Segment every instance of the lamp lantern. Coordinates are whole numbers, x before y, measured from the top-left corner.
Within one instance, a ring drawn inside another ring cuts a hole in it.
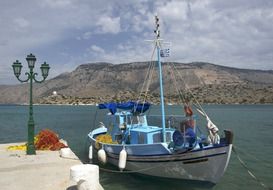
[[[20,76],[22,67],[21,63],[17,60],[15,60],[17,61],[13,63],[12,68],[13,66],[14,75],[18,78]]]
[[[42,73],[42,76],[45,78],[48,76],[49,70],[50,69],[49,64],[48,65],[45,61],[41,66],[40,68]]]
[[[36,58],[32,53],[26,56],[28,57],[26,59],[28,63],[28,67],[31,69],[34,68],[36,60]]]

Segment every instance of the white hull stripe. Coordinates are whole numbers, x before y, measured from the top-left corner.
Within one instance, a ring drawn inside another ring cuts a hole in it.
[[[170,156],[163,158],[165,157],[161,157],[161,159],[159,156],[155,157],[145,158],[142,156],[128,156],[127,161],[130,162],[168,162],[173,161],[171,162],[181,161],[185,161],[184,164],[187,164],[199,162],[204,162],[208,160],[207,158],[212,157],[223,155],[228,153],[226,152],[222,152],[220,153],[219,153],[203,156],[191,158],[173,158]],[[119,158],[119,156],[115,154],[109,153],[107,153],[108,156],[114,159],[118,160]]]

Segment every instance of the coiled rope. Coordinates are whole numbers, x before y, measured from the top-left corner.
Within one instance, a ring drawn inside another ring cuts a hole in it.
[[[238,154],[236,149],[237,147],[235,148],[234,144],[232,149],[233,151],[236,156],[236,157],[240,163],[247,171],[250,176],[256,181],[264,188],[269,190],[273,190],[273,188],[268,186],[265,184],[253,174],[245,163]]]

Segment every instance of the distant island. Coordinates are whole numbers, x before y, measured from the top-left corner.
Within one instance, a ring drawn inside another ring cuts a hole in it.
[[[120,102],[131,100],[137,100],[143,83],[148,66],[148,62],[136,62],[134,63],[119,64],[103,63],[92,63],[80,65],[73,71],[69,73],[64,73],[41,84],[35,84],[34,89],[34,103],[39,104],[68,104],[72,105],[91,104],[95,104],[103,102],[116,101]],[[211,104],[266,104],[273,103],[273,71],[254,70],[226,67],[204,62],[194,62],[192,63],[173,63],[184,78],[184,81],[187,85],[187,89],[183,93],[190,98],[192,93],[200,103]],[[0,104],[24,104],[28,102],[28,84],[21,84],[17,85],[0,85]],[[180,99],[179,95],[174,93],[172,87],[167,67],[168,63],[163,63],[165,90],[165,103],[176,104],[180,103]],[[155,74],[152,80],[147,98],[148,101],[154,104],[159,104],[159,85]],[[185,87],[183,83],[179,83],[180,87]]]
[[[200,94],[196,97],[200,104],[269,104],[273,103],[273,99],[272,95],[273,91],[272,87],[266,88],[254,89],[250,87],[226,86],[217,86],[219,87],[211,86],[199,88],[192,89],[194,94]],[[106,102],[125,102],[129,100],[137,100],[137,96],[135,92],[125,91],[115,95],[98,96],[88,97],[79,97],[63,95],[53,95],[46,97],[41,98],[37,100],[37,104],[54,104],[77,105],[95,105],[99,103]],[[176,95],[166,96],[165,97],[165,104],[181,104],[179,97]],[[148,96],[147,101],[156,104],[160,104],[159,94],[154,93]]]

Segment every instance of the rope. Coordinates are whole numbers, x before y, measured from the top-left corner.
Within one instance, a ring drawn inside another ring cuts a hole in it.
[[[138,100],[140,100],[143,93],[144,93],[143,101],[143,105],[141,110],[141,114],[143,112],[144,108],[144,104],[146,101],[147,95],[152,78],[154,69],[154,67],[155,63],[152,61],[155,51],[156,46],[155,46],[152,53],[151,60],[149,65],[148,70],[145,77],[143,85],[142,85],[140,93],[138,97]],[[138,105],[138,102],[140,101],[137,101],[137,104],[135,108],[134,108],[135,110]]]
[[[263,163],[265,162],[261,160],[251,154],[248,153],[244,151],[240,148],[236,146],[236,150],[237,149],[243,153],[244,154],[250,157],[259,162],[263,164],[264,167],[268,167],[273,168],[273,165],[265,163]]]
[[[145,88],[146,93],[146,95],[148,91],[153,77],[154,69],[155,65],[155,61],[153,61],[154,54],[155,52],[156,46],[155,46],[152,53],[151,60],[151,68],[150,73],[147,84],[146,89]]]
[[[182,77],[180,72],[178,70],[173,63],[172,64],[174,68],[174,69],[180,78],[180,79],[183,83],[185,87],[186,91],[187,89],[188,91],[196,103],[197,104],[192,104],[197,107],[207,116],[207,115],[205,111],[202,107],[198,100],[197,100],[193,94],[193,93],[190,89],[186,83],[183,79],[183,77]]]
[[[174,82],[174,84],[175,88],[179,95],[179,98],[181,103],[185,102],[185,99],[181,91],[179,90],[178,85],[176,78],[176,76],[174,72],[174,68],[172,66],[171,68],[170,62],[168,65],[171,73],[171,77]]]
[[[187,84],[184,80],[181,74],[175,66],[173,62],[172,65],[177,74],[180,78],[180,79],[184,85],[186,90],[188,91],[193,99],[194,103],[193,101],[193,104],[199,113],[207,119],[207,121],[208,121],[212,122],[210,118],[209,118],[207,114],[199,102],[195,97],[193,94],[193,93],[190,89]],[[210,134],[212,134],[210,129],[208,127],[207,130]],[[185,97],[184,97],[185,99],[187,98]]]
[[[271,187],[269,187],[265,184],[253,174],[254,173],[250,171],[250,170],[245,163],[240,157],[237,152],[235,148],[235,147],[234,145],[232,149],[236,156],[238,160],[241,164],[247,171],[250,176],[256,181],[264,188],[269,190],[273,190],[273,188]]]
[[[60,155],[61,158],[64,159],[75,160],[82,161],[78,158],[66,157],[64,157]]]
[[[148,70],[146,74],[144,82],[140,92],[140,96],[141,94],[141,93],[145,91],[145,92],[148,90],[151,78],[151,74],[149,73],[152,73],[154,66],[154,62],[152,60],[155,52],[155,48],[157,47],[154,47],[151,58],[150,61],[151,59]],[[146,84],[146,88],[145,88],[145,84]],[[145,89],[144,91],[144,87]]]
[[[154,46],[153,52],[151,58],[151,64],[150,64],[151,66],[149,72],[147,73],[148,77],[147,84],[145,91],[143,102],[143,104],[142,108],[141,113],[143,113],[144,107],[145,101],[146,103],[148,93],[150,86],[153,76],[154,71],[155,63],[156,62],[152,61],[154,55],[155,49],[155,48]]]
[[[149,168],[145,168],[137,170],[125,171],[111,170],[112,169],[103,168],[99,167],[100,170],[103,171],[111,173],[127,174],[132,173],[138,173],[144,171],[150,170],[155,168],[163,166],[164,167],[166,166],[160,165],[156,166],[150,167]]]

